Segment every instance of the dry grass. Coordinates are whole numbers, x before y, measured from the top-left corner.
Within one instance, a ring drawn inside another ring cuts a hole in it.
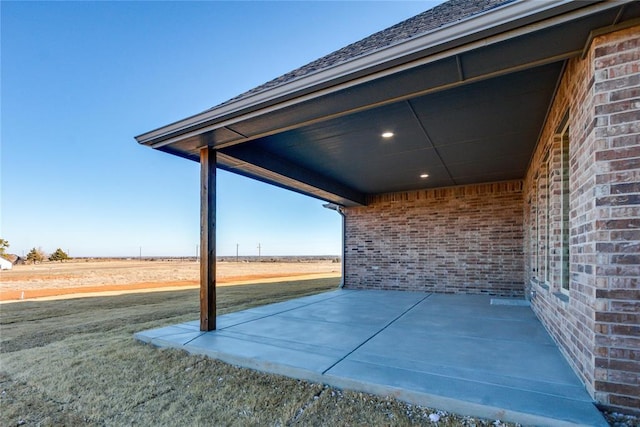
[[[175,350],[161,350],[136,342],[132,336],[134,332],[198,318],[198,294],[196,290],[53,301],[1,304],[0,393],[0,425],[294,425],[428,425],[431,410],[361,393],[345,392],[329,387],[257,372]],[[319,292],[336,287],[338,279],[318,279],[301,281],[219,288],[219,312],[224,313]],[[441,413],[440,425],[490,425],[494,422]]]
[[[165,260],[151,261],[127,260],[89,261],[76,260],[62,263],[50,262],[33,265],[15,265],[12,270],[4,270],[0,272],[0,300],[20,299],[22,292],[25,299],[41,296],[58,295],[57,291],[72,292],[85,291],[95,292],[104,291],[163,287],[167,285],[197,287],[199,283],[199,262],[183,260]],[[340,275],[342,265],[329,261],[314,261],[308,262],[216,262],[216,275],[218,284],[262,282],[266,278],[277,278],[314,275],[318,278],[323,277],[336,277]]]

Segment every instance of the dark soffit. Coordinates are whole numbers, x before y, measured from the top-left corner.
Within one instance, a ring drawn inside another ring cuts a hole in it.
[[[321,94],[258,114],[252,114],[223,126],[191,132],[169,144],[156,146],[161,150],[197,161],[200,147],[209,145],[218,149],[218,167],[336,203],[347,205],[365,204],[367,194],[522,178],[541,129],[565,60],[579,55],[593,30],[607,26],[620,20],[638,18],[638,3],[604,9],[550,26],[542,25],[517,37],[511,37],[470,50],[433,60],[339,90]],[[397,135],[391,140],[382,140],[379,135],[390,128]],[[417,178],[422,173],[429,173],[427,181]]]
[[[260,163],[258,153],[279,158],[346,185],[361,193],[368,194],[521,178],[524,174],[562,67],[561,62],[399,102],[221,149],[221,153],[239,159]],[[392,131],[395,137],[387,139],[380,136],[384,131]],[[428,180],[418,177],[427,172]]]

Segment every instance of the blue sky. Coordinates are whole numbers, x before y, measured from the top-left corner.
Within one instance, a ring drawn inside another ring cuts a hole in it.
[[[142,246],[142,255],[194,256],[199,239],[199,164],[139,146],[132,137],[202,111],[302,65],[429,8],[436,2],[1,2],[1,182],[0,236],[10,242],[9,252],[21,254],[36,246],[52,253],[58,246],[76,256],[136,256]],[[264,255],[339,255],[342,227],[338,213],[323,208],[321,201],[221,171],[218,175],[218,255],[234,254],[238,243],[240,255],[257,255],[259,242]]]

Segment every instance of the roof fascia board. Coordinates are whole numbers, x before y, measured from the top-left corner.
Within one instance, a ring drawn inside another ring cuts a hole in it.
[[[540,1],[522,1],[511,3],[437,30],[336,66],[239,100],[201,113],[136,137],[138,142],[155,148],[172,143],[183,138],[225,126],[329,93],[417,66],[462,53],[486,45],[498,42],[617,6],[633,0],[626,0],[593,4],[568,0],[542,0]],[[358,78],[349,80],[347,76],[359,73],[365,73],[366,70],[420,51],[427,51],[473,35],[483,38],[456,47],[434,52],[426,57]],[[535,24],[530,24],[504,32],[502,30],[492,36],[487,32],[513,20],[519,20],[550,11],[568,5],[575,5],[576,9]],[[330,83],[344,78],[344,82],[300,96],[291,97],[297,93]],[[205,125],[214,119],[215,123]],[[188,131],[197,126],[192,133]],[[282,102],[274,103],[282,98]]]

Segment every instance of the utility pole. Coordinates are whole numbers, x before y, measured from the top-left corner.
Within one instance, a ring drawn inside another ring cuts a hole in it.
[[[258,247],[258,260],[260,263],[261,257],[261,245],[259,242],[257,249]]]
[[[239,245],[237,242],[236,247],[236,261],[238,264],[239,260]]]
[[[142,260],[142,248],[140,245],[139,250],[139,260]]]

